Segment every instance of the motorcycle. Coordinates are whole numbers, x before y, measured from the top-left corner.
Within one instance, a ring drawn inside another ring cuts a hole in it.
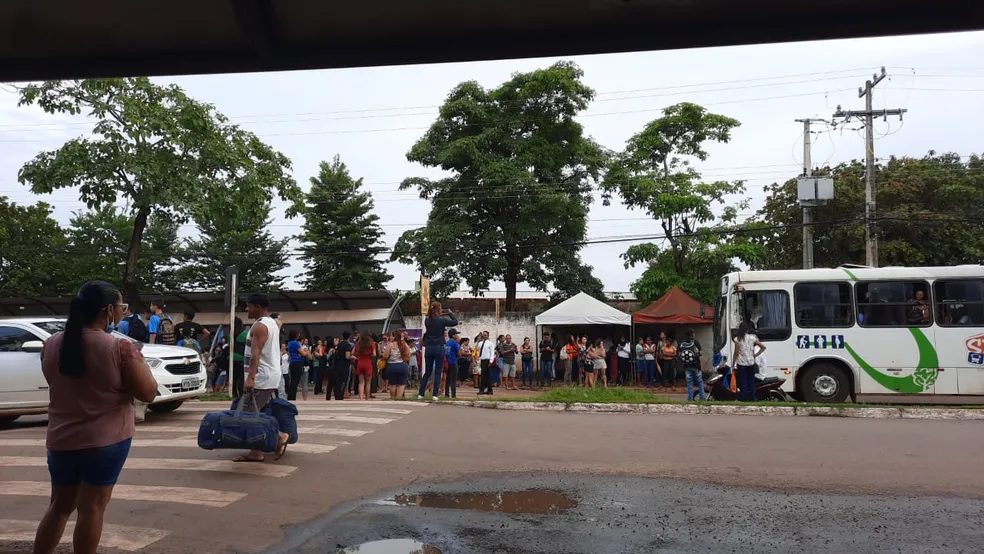
[[[738,400],[738,395],[730,390],[730,382],[732,369],[724,359],[717,369],[717,374],[708,379],[705,383],[705,390],[707,391],[709,400],[726,401],[734,401]],[[760,378],[756,377],[756,401],[792,401],[791,397],[781,388],[786,379],[778,377],[768,377]]]

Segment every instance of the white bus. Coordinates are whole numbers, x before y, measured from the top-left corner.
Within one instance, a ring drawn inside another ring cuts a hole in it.
[[[869,395],[984,395],[984,265],[912,268],[898,267],[875,268],[854,266],[806,270],[748,271],[730,273],[723,278],[714,324],[714,351],[732,358],[732,336],[742,320],[754,322],[757,336],[768,347],[765,353],[769,374],[787,378],[784,389],[799,399],[812,402],[841,402]]]

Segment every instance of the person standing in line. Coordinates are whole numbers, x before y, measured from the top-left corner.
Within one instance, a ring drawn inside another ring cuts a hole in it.
[[[440,383],[446,356],[445,332],[447,328],[460,324],[451,310],[444,311],[440,302],[432,302],[428,314],[424,322],[424,334],[423,341],[425,362],[418,392],[418,400],[423,400],[429,379],[433,378],[434,382],[433,395],[436,400],[440,398]]]
[[[700,358],[702,351],[701,345],[695,338],[695,330],[687,328],[684,333],[685,340],[679,345],[678,354],[680,360],[685,374],[687,389],[687,400],[692,402],[695,398],[694,386],[699,392],[699,399],[702,401],[706,400],[706,392],[704,389],[703,377],[700,365]]]
[[[539,344],[540,362],[539,389],[545,385],[550,386],[553,368],[554,352],[553,343],[549,333],[545,332]]]
[[[187,336],[199,343],[208,338],[210,334],[208,329],[194,321],[196,314],[193,310],[186,310],[183,315],[185,320],[175,325],[175,331],[178,337],[182,337]]]
[[[244,326],[242,319],[237,316],[234,320],[233,332],[235,337],[231,344],[231,348],[233,359],[233,373],[231,381],[232,385],[232,397],[237,398],[243,395],[245,375],[244,356],[248,331]]]
[[[636,386],[643,386],[645,383],[648,387],[648,383],[646,380],[646,375],[645,346],[645,339],[640,336],[637,343],[634,348],[636,364],[636,375],[635,382]]]
[[[445,397],[456,398],[456,393],[458,381],[459,355],[461,347],[457,339],[459,335],[458,331],[454,329],[450,329],[447,333],[448,339],[446,343],[446,356],[448,368],[448,374],[445,383]]]
[[[579,382],[581,370],[578,358],[579,350],[576,337],[573,335],[569,335],[565,344],[563,347],[566,351],[568,371],[565,377],[565,384],[570,385],[577,386]]]
[[[333,365],[331,377],[331,385],[327,393],[326,399],[331,401],[333,393],[335,401],[342,401],[345,396],[352,356],[352,346],[350,342],[350,333],[345,331],[335,347],[332,357]]]
[[[386,360],[379,372],[380,386],[380,393],[389,394],[389,374],[388,370],[389,364],[386,354],[383,353],[384,348],[390,340],[392,335],[391,333],[384,333],[380,338],[377,347],[380,359]]]
[[[459,342],[458,365],[458,371],[459,377],[463,376],[462,381],[462,386],[466,380],[471,381],[472,377],[472,363],[473,355],[470,340],[466,337],[462,337]]]
[[[255,321],[249,330],[244,357],[248,359],[244,387],[244,400],[240,403],[244,410],[262,411],[276,395],[281,376],[280,363],[280,350],[277,341],[279,334],[279,326],[269,315],[269,299],[266,294],[254,293],[246,299],[247,315]],[[263,462],[265,457],[262,451],[252,449],[247,454],[233,458],[232,462]],[[279,460],[284,454],[288,445],[289,435],[280,431],[274,460]]]
[[[373,359],[377,356],[376,345],[368,331],[362,331],[360,338],[354,349],[354,354],[357,360],[355,373],[358,378],[358,395],[360,400],[371,400],[371,380],[374,374]]]
[[[663,380],[662,384],[664,388],[671,388],[675,387],[677,368],[677,354],[678,346],[674,338],[666,335],[666,333],[660,333],[660,349],[659,354]]]
[[[584,371],[586,375],[585,388],[595,388],[599,370],[603,371],[606,367],[604,360],[604,350],[601,339],[597,339],[594,344],[587,348],[586,353],[587,360]]]
[[[632,346],[628,339],[624,336],[620,339],[617,351],[618,377],[619,382],[625,385],[629,385],[632,383],[631,374],[631,366],[630,361]]]
[[[402,399],[408,381],[409,371],[408,363],[411,357],[410,349],[405,340],[401,339],[401,332],[395,331],[386,335],[387,340],[382,343],[381,355],[387,360],[386,368],[389,380],[389,393],[392,399]]]
[[[177,341],[177,337],[174,323],[164,312],[165,305],[163,301],[158,299],[150,303],[151,315],[148,322],[149,343],[153,344],[176,345]]]
[[[419,349],[415,339],[407,337],[406,341],[411,353],[410,363],[409,361],[410,377],[408,380],[408,387],[411,380],[419,380],[420,376]]]
[[[296,401],[298,388],[302,382],[305,367],[307,351],[300,340],[300,334],[297,330],[289,332],[289,339],[287,345],[287,352],[289,356],[289,377],[287,385],[287,399],[290,401]]]
[[[290,356],[287,350],[287,344],[284,343],[280,345],[281,347],[280,367],[281,369],[281,381],[278,390],[278,398],[286,398],[286,390],[289,377]]]
[[[480,382],[478,395],[493,395],[493,389],[491,381],[491,366],[495,357],[495,344],[490,339],[489,331],[483,331],[480,336],[480,340],[476,342],[476,348],[479,352],[480,374]]]
[[[533,356],[534,352],[534,348],[529,337],[525,337],[520,349],[522,367],[521,384],[521,388],[533,388],[534,384],[534,361]]]
[[[655,387],[657,383],[657,375],[661,381],[662,369],[658,364],[657,359],[658,347],[651,336],[647,336],[643,345],[643,357],[645,368],[645,377],[647,386]]]
[[[506,334],[504,338],[503,342],[498,345],[498,357],[502,362],[503,371],[502,374],[503,382],[502,387],[507,390],[518,390],[515,384],[516,368],[516,355],[518,351],[518,347],[513,343],[511,335]]]
[[[756,382],[755,375],[757,371],[756,360],[766,349],[755,334],[750,331],[750,324],[743,321],[739,326],[735,335],[733,356],[736,366],[739,391],[739,400],[750,402],[756,401]]]
[[[42,373],[49,386],[49,407],[46,433],[47,465],[51,481],[50,502],[37,528],[33,553],[52,554],[60,543],[68,520],[74,512],[78,513],[73,537],[74,553],[95,554],[101,538],[105,511],[128,455],[135,428],[134,400],[150,403],[156,397],[158,385],[139,350],[130,341],[117,338],[105,332],[107,326],[118,324],[126,310],[119,289],[101,280],[84,283],[72,301],[65,330],[54,334],[46,340],[40,356]]]

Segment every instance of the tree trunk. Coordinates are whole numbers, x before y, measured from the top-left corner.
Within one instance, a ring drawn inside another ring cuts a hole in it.
[[[507,259],[507,264],[504,276],[504,280],[506,291],[506,297],[504,310],[507,312],[515,311],[516,305],[516,296],[518,280],[519,266],[520,265],[511,260]]]
[[[136,312],[141,304],[140,292],[137,286],[137,265],[144,232],[146,228],[150,212],[150,207],[144,206],[139,209],[134,220],[134,224],[126,262],[123,283],[123,292],[125,296],[125,301],[131,304]]]

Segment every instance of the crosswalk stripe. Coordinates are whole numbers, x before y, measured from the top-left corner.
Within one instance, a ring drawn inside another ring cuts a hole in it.
[[[336,414],[301,414],[296,417],[296,421],[303,422],[326,421],[334,421],[380,425],[384,425],[395,421],[400,418],[379,418],[369,417],[348,413],[340,413]],[[200,420],[201,416],[192,412],[183,412],[178,411],[168,415],[168,421],[179,421]]]
[[[104,524],[100,542],[100,546],[108,548],[114,548],[126,551],[137,551],[168,536],[168,532],[163,530],[108,524]],[[14,520],[0,519],[0,541],[33,541],[35,536],[38,525],[38,521]],[[60,543],[71,543],[76,521],[69,521],[66,527]]]
[[[269,463],[233,462],[228,460],[186,459],[160,458],[137,458],[131,457],[126,460],[124,471],[129,470],[163,470],[206,471],[232,473],[277,478],[285,477],[296,471],[298,467]],[[47,467],[46,457],[11,456],[0,456],[0,467]]]
[[[373,432],[370,430],[358,430],[316,426],[312,427],[299,427],[298,432],[301,436],[309,434],[350,437],[360,437]],[[150,433],[193,433],[198,426],[176,426],[147,424],[137,427],[137,434],[142,435]]]
[[[315,412],[369,412],[373,413],[405,415],[412,413],[412,410],[401,409],[385,407],[363,406],[342,406],[320,405],[301,405],[298,410],[304,414]],[[187,412],[191,411],[202,412],[208,412],[221,411],[209,406],[203,406],[195,404],[182,406],[179,412]],[[230,405],[226,405],[222,409],[229,409]]]
[[[135,439],[132,444],[133,448],[149,447],[199,448],[196,436],[176,439]],[[338,444],[329,445],[323,444],[299,442],[288,447],[292,451],[303,453],[321,454],[330,452],[337,448]],[[0,447],[45,447],[45,439],[0,439]]]
[[[245,493],[198,488],[182,487],[130,485],[118,484],[114,487],[112,495],[114,500],[147,501],[199,505],[214,507],[224,507],[245,497]],[[49,482],[18,481],[0,482],[0,495],[49,497],[52,488]]]

